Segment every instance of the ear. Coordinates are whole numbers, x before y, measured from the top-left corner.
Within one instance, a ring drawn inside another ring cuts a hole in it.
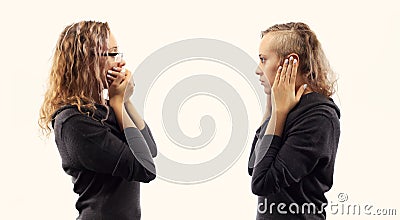
[[[296,53],[290,53],[289,56],[288,54],[286,58],[289,59],[291,56],[299,62],[299,55]]]
[[[297,89],[304,84],[303,75],[302,73],[301,75],[300,69],[296,70],[299,72],[297,72],[296,83],[295,88]],[[287,58],[288,60],[291,56],[295,59],[296,59],[298,64],[300,64],[299,55],[296,53],[290,53],[285,59]]]

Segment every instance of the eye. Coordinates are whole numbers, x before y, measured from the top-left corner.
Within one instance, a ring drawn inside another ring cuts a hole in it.
[[[117,53],[118,51],[118,47],[116,46],[111,48],[107,51],[110,53]]]
[[[260,62],[263,63],[264,63],[266,59],[262,57],[260,57]]]

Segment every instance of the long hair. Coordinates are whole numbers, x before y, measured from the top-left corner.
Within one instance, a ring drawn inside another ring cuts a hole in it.
[[[328,97],[332,96],[335,92],[335,87],[336,81],[335,76],[325,55],[320,43],[315,34],[306,24],[299,22],[297,23],[292,22],[284,24],[277,24],[262,32],[262,37],[268,33],[272,34],[274,41],[274,48],[273,48],[280,58],[281,63],[285,57],[291,53],[295,53],[299,55],[299,72],[305,75],[306,83],[310,86],[313,91],[320,93]]]
[[[49,124],[51,123],[52,115],[61,107],[67,105],[74,105],[78,107],[79,111],[83,113],[81,108],[84,107],[92,111],[96,110],[96,103],[104,105],[104,96],[103,98],[105,68],[107,60],[101,54],[107,51],[110,30],[107,23],[91,21],[84,21],[67,26],[62,32],[57,42],[54,54],[46,91],[44,97],[44,101],[40,110],[39,126],[41,127],[43,133],[48,137],[51,131]]]

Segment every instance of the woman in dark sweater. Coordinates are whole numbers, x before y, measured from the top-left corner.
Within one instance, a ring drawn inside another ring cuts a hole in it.
[[[48,135],[51,131],[50,124],[54,130],[55,139],[62,161],[62,167],[66,173],[72,176],[73,190],[80,196],[75,204],[80,216],[76,219],[105,219],[135,220],[140,219],[140,187],[139,182],[149,182],[155,178],[156,174],[152,157],[156,156],[157,148],[149,128],[137,112],[134,106],[129,99],[134,90],[134,83],[130,71],[124,68],[125,64],[114,36],[111,32],[107,23],[87,21],[84,21],[67,26],[60,36],[55,49],[48,87],[41,110],[39,123]],[[109,100],[105,100],[103,89],[108,89]]]
[[[262,39],[259,49],[260,64],[256,72],[260,79],[267,97],[267,108],[260,127],[257,131],[252,146],[249,162],[249,173],[252,177],[251,191],[259,196],[257,210],[257,219],[286,219],[290,220],[299,219],[326,219],[326,213],[324,209],[328,203],[324,194],[332,187],[334,167],[340,132],[339,118],[341,112],[330,97],[334,91],[334,83],[330,79],[332,72],[318,40],[313,31],[304,23],[288,23],[275,25],[262,32]]]

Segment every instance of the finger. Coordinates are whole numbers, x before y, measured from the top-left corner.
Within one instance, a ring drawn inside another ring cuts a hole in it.
[[[121,84],[124,88],[125,86],[125,90],[128,88],[132,81],[132,77],[128,78],[128,76],[124,76],[124,80],[122,80]]]
[[[307,84],[305,84],[301,86],[300,87],[297,92],[296,95],[295,100],[296,98],[297,103],[298,102],[305,91],[306,87],[307,89]]]
[[[114,77],[115,79],[119,73],[120,75],[120,72],[111,70],[108,70],[107,73],[108,74]]]
[[[288,67],[289,61],[288,59],[285,59],[281,73],[280,78],[280,79],[279,83],[283,83],[285,79],[286,73]]]
[[[112,68],[114,71],[121,72],[122,70],[122,68],[118,67],[114,67]]]
[[[113,82],[114,83],[118,84],[117,85],[121,84],[121,83],[125,78],[125,76],[123,74],[119,73]]]
[[[112,70],[108,70],[108,73],[112,74],[115,78],[117,74],[122,73],[125,75],[126,75],[126,69],[124,68],[117,67],[113,67]]]
[[[289,83],[290,82],[290,78],[293,67],[293,60],[294,60],[292,56],[290,56],[288,65],[287,70],[285,74],[285,79],[284,77],[285,82]]]
[[[279,84],[280,76],[282,72],[282,68],[284,67],[280,66],[279,67],[277,71],[273,85],[278,85]]]
[[[134,87],[134,83],[132,82],[131,81],[128,85],[129,90],[132,91],[133,91]]]
[[[290,77],[290,83],[291,85],[295,85],[297,75],[298,63],[297,59],[294,59],[293,64],[293,65]]]
[[[107,80],[109,80],[114,81],[116,77],[112,76],[111,74],[107,74]]]
[[[125,68],[121,68],[120,72],[124,74],[125,76],[126,74],[126,69]]]
[[[135,85],[133,76],[131,76],[129,83],[131,85],[132,85],[133,88]]]
[[[128,69],[123,69],[123,73],[125,76],[125,78],[131,80],[132,76],[131,70],[130,72]]]
[[[134,80],[133,76],[130,76],[128,79],[130,80],[127,82],[133,86],[134,82]],[[127,77],[128,77],[128,76],[127,75]]]
[[[124,79],[130,79],[131,75],[131,73],[128,69],[124,68],[122,68],[121,72],[118,74],[120,74],[124,77],[121,83],[123,83],[127,80]],[[126,81],[129,82],[129,80]],[[126,84],[125,82],[124,86]]]
[[[132,73],[131,71],[125,68],[124,67],[124,71],[125,77],[126,75],[129,79],[131,77]]]

